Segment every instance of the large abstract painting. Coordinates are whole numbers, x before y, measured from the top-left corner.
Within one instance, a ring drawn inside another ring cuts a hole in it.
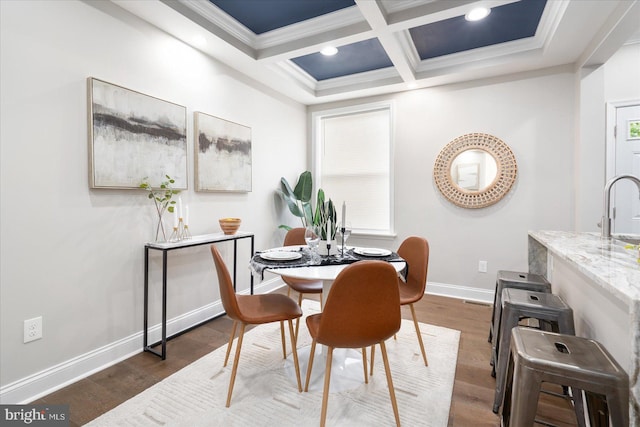
[[[138,188],[140,183],[146,178],[151,186],[156,187],[169,176],[175,180],[173,188],[186,190],[188,181],[186,130],[186,108],[182,106],[93,78],[89,78],[89,120],[90,184],[91,188]]]
[[[251,128],[232,122],[199,112],[195,112],[195,164],[196,172],[195,183],[196,191],[214,191],[249,192],[252,188],[252,151]]]

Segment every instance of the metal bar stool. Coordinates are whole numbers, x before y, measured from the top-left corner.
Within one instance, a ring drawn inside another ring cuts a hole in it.
[[[504,380],[506,391],[502,408],[503,426],[507,427],[511,425],[521,427],[533,426],[535,418],[541,383],[546,382],[565,385],[572,388],[578,425],[582,427],[585,423],[583,391],[591,392],[605,397],[612,426],[629,426],[629,378],[623,369],[600,343],[589,339],[520,327],[512,328],[508,372]]]
[[[517,327],[520,320],[525,318],[548,322],[554,331],[571,335],[575,334],[572,309],[558,296],[553,294],[506,288],[502,292],[502,313],[500,323],[500,333],[496,350],[494,367],[496,371],[496,388],[494,401],[493,412],[497,413],[504,394],[504,382],[509,354],[511,335],[511,329]]]
[[[496,377],[496,361],[498,352],[501,316],[502,310],[502,293],[504,289],[518,289],[546,293],[551,293],[551,285],[542,275],[502,270],[498,272],[496,284],[496,292],[494,296],[493,319],[490,328],[491,352],[490,363],[493,367],[491,373],[492,377]]]
[[[499,327],[502,307],[501,300],[502,291],[507,288],[522,289],[538,292],[551,293],[551,285],[542,275],[511,271],[499,270],[497,276],[494,297],[494,301],[490,326],[488,342],[492,343],[491,365],[495,366],[496,345],[499,337]],[[495,367],[491,375],[495,377]]]

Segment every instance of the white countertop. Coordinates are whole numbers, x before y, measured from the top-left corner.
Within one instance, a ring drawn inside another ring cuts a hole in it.
[[[602,239],[598,233],[584,233],[557,231],[530,231],[528,235],[547,248],[553,255],[565,260],[572,264],[595,283],[628,304],[640,302],[640,265],[637,261],[638,250],[625,249],[625,242],[613,239]]]

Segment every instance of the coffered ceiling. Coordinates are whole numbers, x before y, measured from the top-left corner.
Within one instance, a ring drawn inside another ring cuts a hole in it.
[[[278,92],[299,102],[311,104],[485,78],[573,63],[576,68],[600,65],[640,28],[640,7],[637,0],[270,0],[112,0],[117,4],[178,38]],[[479,21],[467,21],[464,15],[477,6],[489,7],[491,14]],[[319,51],[328,45],[337,48],[337,54],[325,57]]]

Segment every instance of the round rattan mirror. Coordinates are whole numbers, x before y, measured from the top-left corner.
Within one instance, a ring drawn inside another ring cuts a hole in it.
[[[514,184],[517,174],[517,165],[514,154],[508,146],[498,138],[489,134],[474,133],[461,136],[450,142],[442,149],[437,158],[434,167],[434,178],[436,185],[445,198],[458,206],[466,208],[482,208],[495,204],[505,196]]]

